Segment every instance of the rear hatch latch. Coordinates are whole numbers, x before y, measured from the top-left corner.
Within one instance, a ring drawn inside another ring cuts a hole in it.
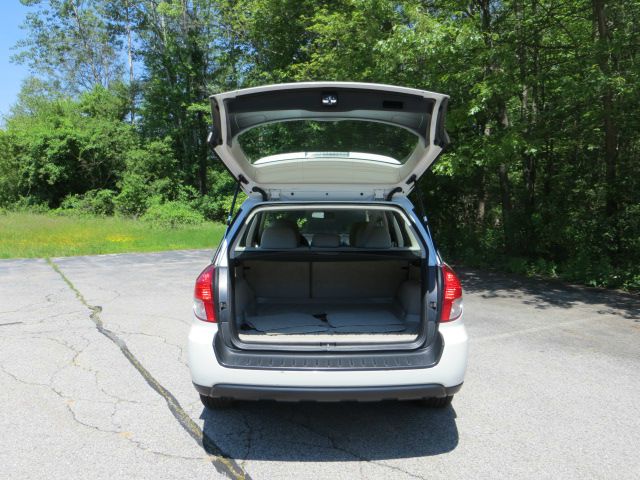
[[[281,193],[279,189],[269,189],[269,198],[272,200],[280,200]]]

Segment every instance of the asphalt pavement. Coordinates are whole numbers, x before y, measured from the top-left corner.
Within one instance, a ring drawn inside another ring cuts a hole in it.
[[[241,403],[229,410],[205,411],[192,387],[186,362],[186,340],[191,318],[191,301],[194,278],[207,263],[213,251],[182,251],[150,254],[134,254],[0,261],[0,404],[0,478],[95,479],[137,478],[369,479],[640,478],[640,297],[470,270],[461,270],[465,297],[465,321],[472,339],[466,383],[447,410],[429,410],[410,402],[322,404]]]

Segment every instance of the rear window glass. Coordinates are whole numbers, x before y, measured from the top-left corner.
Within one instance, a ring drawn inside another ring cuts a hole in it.
[[[321,208],[303,208],[270,210],[266,209],[250,216],[241,233],[239,241],[236,246],[236,250],[249,249],[333,248],[384,249],[399,249],[420,250],[420,245],[412,228],[405,217],[396,210],[388,209]]]
[[[377,122],[350,120],[331,121],[299,120],[260,125],[239,135],[238,141],[248,160],[253,163],[260,159],[277,155],[311,152],[327,156],[346,156],[350,153],[357,158],[357,153],[364,154],[364,160],[374,160],[369,155],[380,156],[395,160],[403,164],[417,146],[418,136],[403,128]]]

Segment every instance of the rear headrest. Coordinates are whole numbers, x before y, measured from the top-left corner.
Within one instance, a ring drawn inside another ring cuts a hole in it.
[[[392,245],[390,235],[386,227],[369,224],[362,232],[357,235],[355,247],[382,249],[391,248]]]
[[[367,227],[368,223],[363,221],[364,222],[357,222],[353,223],[350,232],[349,238],[349,242],[350,246],[357,246],[358,242],[358,238]]]
[[[340,246],[340,237],[336,234],[317,233],[313,235],[311,247],[328,248],[335,248]]]
[[[292,227],[285,225],[274,225],[266,228],[261,235],[260,248],[269,249],[289,249],[298,247],[298,234]]]

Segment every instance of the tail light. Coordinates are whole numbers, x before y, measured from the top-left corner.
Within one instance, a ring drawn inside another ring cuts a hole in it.
[[[443,305],[442,305],[440,322],[446,322],[458,319],[462,314],[463,309],[462,292],[462,287],[458,278],[449,265],[443,264],[441,268],[442,269],[443,283]]]
[[[214,323],[216,322],[215,307],[215,300],[213,292],[213,288],[215,269],[214,265],[210,265],[201,272],[196,281],[194,293],[194,310],[195,316],[201,320]]]

